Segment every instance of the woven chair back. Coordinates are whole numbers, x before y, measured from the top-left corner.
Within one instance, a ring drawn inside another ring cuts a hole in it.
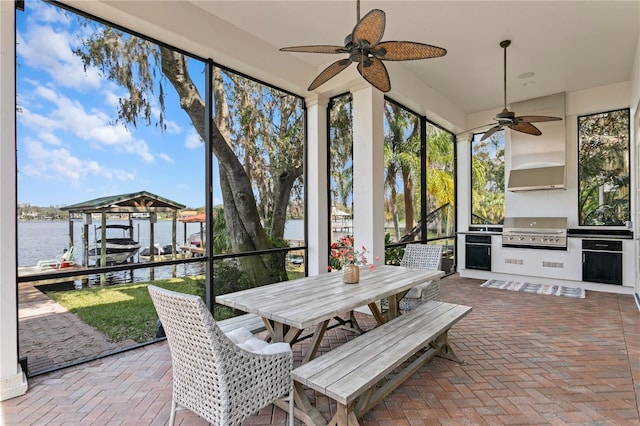
[[[407,244],[405,248],[405,252],[400,266],[431,270],[440,270],[442,258],[442,246],[433,244]]]
[[[277,372],[274,366],[257,366],[256,362],[260,357],[238,348],[219,328],[203,301],[200,297],[175,292],[150,285],[148,289],[166,334],[171,354],[173,371],[173,398],[175,403],[196,413],[214,425],[238,425],[246,418],[274,400],[270,390],[278,386],[286,391],[280,394],[286,395],[291,386],[290,371]],[[264,372],[259,370],[272,370],[268,379],[262,389],[255,389],[255,383],[249,384]]]

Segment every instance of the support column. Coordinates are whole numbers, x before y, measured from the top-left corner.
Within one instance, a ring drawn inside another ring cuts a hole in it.
[[[0,1],[0,150],[0,308],[0,389],[0,401],[26,394],[28,387],[27,379],[18,361],[18,317],[16,255],[16,217],[17,213],[16,186],[16,168],[15,121],[16,116],[15,93],[15,36],[14,1]]]
[[[466,133],[461,135],[457,135],[457,160],[456,169],[457,177],[456,182],[458,197],[456,201],[456,205],[457,225],[458,229],[467,229],[470,224],[471,200],[471,182],[469,176],[471,169],[472,160],[470,147],[473,139],[473,133]]]
[[[305,194],[307,202],[307,243],[308,247],[307,256],[308,275],[316,275],[322,273],[326,273],[329,262],[329,214],[328,191],[329,187],[328,176],[327,147],[327,113],[328,99],[320,95],[315,94],[306,99],[307,115],[307,144],[306,165],[307,193]]]
[[[381,259],[380,264],[384,263],[384,131],[383,125],[384,109],[384,97],[383,93],[370,86],[353,92],[353,180],[353,200],[354,204],[353,227],[355,247],[365,246],[369,252],[367,259],[371,262],[379,255]]]

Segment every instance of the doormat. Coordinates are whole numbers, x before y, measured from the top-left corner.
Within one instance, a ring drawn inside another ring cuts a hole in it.
[[[518,291],[535,294],[540,294],[562,296],[574,298],[586,298],[585,290],[580,287],[573,288],[559,285],[551,285],[532,283],[513,281],[508,281],[491,279],[480,285],[482,287],[506,290]]]

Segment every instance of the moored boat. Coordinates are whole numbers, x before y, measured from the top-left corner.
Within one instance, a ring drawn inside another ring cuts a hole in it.
[[[201,233],[199,232],[195,232],[197,233],[192,233],[188,238],[188,245],[191,246],[199,247],[203,247],[202,239],[201,237]]]
[[[107,264],[120,264],[129,262],[140,248],[140,244],[131,237],[132,231],[131,226],[125,225],[110,224],[112,225],[106,225],[105,229],[107,237],[105,241],[106,259]],[[88,250],[89,258],[97,264],[101,261],[102,247],[102,240],[96,236],[95,244]],[[121,236],[116,237],[108,236],[114,232],[121,232]],[[101,227],[96,227],[97,234]]]
[[[162,247],[158,244],[155,244],[153,252],[154,256],[158,255],[162,255],[166,253],[165,252],[164,247]],[[151,255],[151,251],[149,247],[145,247],[140,253],[141,256],[147,256],[147,257]]]

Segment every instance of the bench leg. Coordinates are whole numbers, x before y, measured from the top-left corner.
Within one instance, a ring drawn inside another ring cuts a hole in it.
[[[356,400],[357,404],[353,410],[355,417],[360,418],[367,412],[378,404],[424,365],[434,357],[438,356],[460,363],[464,363],[456,354],[448,339],[447,331],[445,331],[427,346],[421,355],[404,367],[380,386],[374,386],[364,393]]]
[[[446,331],[439,336],[436,340],[437,345],[442,347],[440,351],[437,356],[456,362],[463,365],[464,362],[456,353],[448,338],[448,332]]]
[[[293,393],[294,401],[294,417],[300,420],[304,425],[319,426],[326,425],[326,420],[320,413],[315,406],[314,407],[306,394],[302,385],[298,382],[294,382],[294,389]],[[289,411],[289,402],[285,399],[279,399],[273,404],[286,411]]]
[[[351,403],[345,406],[345,404],[337,403],[336,413],[327,426],[360,426],[358,420],[353,410],[354,403]]]

